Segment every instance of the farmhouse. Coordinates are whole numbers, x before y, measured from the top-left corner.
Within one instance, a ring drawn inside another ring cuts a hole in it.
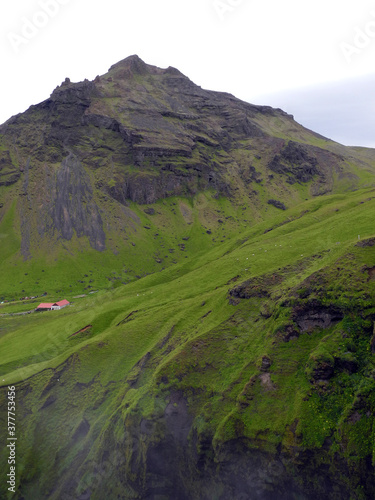
[[[53,310],[58,310],[63,308],[69,305],[70,304],[66,299],[62,300],[53,304],[51,308]]]
[[[65,299],[58,302],[52,303],[42,303],[37,306],[36,311],[40,311],[57,310],[61,309],[69,305],[70,304],[68,300],[65,300]]]

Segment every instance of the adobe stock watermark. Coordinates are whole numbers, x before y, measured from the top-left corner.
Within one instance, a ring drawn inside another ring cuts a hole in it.
[[[340,47],[345,58],[349,65],[352,61],[353,56],[360,54],[363,50],[369,46],[371,42],[375,37],[375,10],[370,12],[372,19],[367,22],[365,26],[361,27],[355,26],[354,29],[354,35],[351,43],[345,42],[341,42]]]
[[[62,6],[67,5],[72,0],[39,0],[38,3],[40,10],[35,11],[35,13],[29,17],[23,16],[21,19],[21,28],[19,32],[10,32],[7,36],[10,43],[15,53],[19,53],[22,48],[30,43],[30,41],[36,37],[42,29],[44,29],[49,23],[52,18],[56,17]]]
[[[222,21],[229,13],[233,13],[233,11],[242,4],[244,0],[213,0],[212,4],[215,9],[218,16]]]

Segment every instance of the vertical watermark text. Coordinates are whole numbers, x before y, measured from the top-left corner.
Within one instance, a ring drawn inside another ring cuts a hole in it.
[[[15,493],[16,483],[16,444],[17,440],[16,433],[16,391],[15,386],[8,386],[7,399],[8,399],[7,410],[7,423],[8,433],[7,444],[6,446],[8,450],[8,460],[7,460],[9,467],[7,474],[7,488],[9,492]]]

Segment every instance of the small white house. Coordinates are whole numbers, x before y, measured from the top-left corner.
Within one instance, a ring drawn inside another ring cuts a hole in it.
[[[64,298],[64,300],[57,302],[52,305],[51,310],[59,310],[69,305],[70,303],[66,300]]]

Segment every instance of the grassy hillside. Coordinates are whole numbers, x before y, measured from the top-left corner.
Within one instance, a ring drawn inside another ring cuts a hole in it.
[[[370,498],[375,492],[373,477],[374,374],[375,264],[374,243],[375,189],[366,189],[310,199],[282,212],[270,205],[264,221],[250,223],[224,199],[201,195],[192,201],[176,198],[158,202],[151,217],[131,207],[151,230],[139,231],[133,238],[137,246],[126,267],[155,270],[151,257],[162,240],[166,251],[158,255],[164,269],[134,281],[116,273],[112,288],[73,301],[71,306],[60,311],[13,317],[18,305],[2,305],[0,321],[1,381],[1,409],[5,404],[6,386],[17,383],[18,405],[18,493],[14,498],[147,498],[184,498],[240,498],[256,483],[254,498]],[[54,274],[64,295],[70,297],[69,275],[65,279],[55,265],[40,286],[55,292],[50,277]],[[94,253],[89,265],[99,289],[106,281]],[[166,257],[177,260],[173,265],[164,265]],[[228,216],[225,227],[217,220]],[[148,236],[158,230],[160,236]]]
[[[113,65],[107,74],[75,84],[66,79],[48,99],[0,125],[0,421],[6,423],[7,387],[16,385],[16,493],[11,495],[6,485],[8,447],[0,448],[0,497],[16,500],[99,500],[105,499],[184,500],[316,500],[363,500],[375,497],[375,398],[375,294],[375,158],[374,149],[345,147],[302,127],[282,110],[248,104],[229,94],[203,90],[174,68],[159,69],[133,56]],[[39,301],[70,300],[70,306],[58,311],[35,313]],[[6,425],[0,425],[1,443],[8,439]]]
[[[67,80],[55,89],[49,98],[7,121],[0,128],[0,301],[40,295],[58,296],[62,293],[69,297],[131,283],[142,277],[182,263],[210,251],[261,222],[278,218],[282,209],[291,209],[322,194],[342,194],[374,185],[375,161],[374,151],[366,148],[347,148],[304,128],[282,110],[246,103],[229,94],[203,90],[174,68],[161,69],[146,64],[135,55],[112,66],[108,72],[92,81],[74,83]]]
[[[101,253],[91,247],[88,237],[74,234],[68,241],[53,232],[48,236],[39,232],[37,219],[24,220],[24,213],[31,213],[32,208],[24,205],[24,200],[18,201],[19,194],[16,186],[11,186],[5,194],[3,212],[0,216],[1,262],[0,301],[40,295],[44,293],[59,296],[62,292],[69,298],[92,291],[130,283],[148,274],[155,273],[216,248],[221,248],[226,241],[239,234],[247,234],[248,229],[263,221],[274,221],[286,217],[280,209],[267,203],[274,199],[285,208],[300,207],[303,201],[308,200],[314,205],[319,183],[309,182],[290,185],[284,182],[280,175],[270,176],[275,178],[265,180],[269,175],[268,165],[269,155],[259,160],[246,150],[252,147],[250,143],[232,153],[233,172],[228,172],[228,177],[234,185],[231,197],[219,196],[214,189],[196,194],[186,198],[172,196],[148,205],[129,203],[127,207],[97,192],[106,234],[106,247]],[[373,186],[373,160],[366,159],[366,167],[359,168],[356,164],[347,164],[347,171],[331,172],[332,178],[325,177],[330,192],[344,195],[356,187]],[[259,182],[250,181],[250,201],[246,165],[255,162]],[[39,184],[38,174],[30,173],[29,184],[31,200],[35,199]]]

